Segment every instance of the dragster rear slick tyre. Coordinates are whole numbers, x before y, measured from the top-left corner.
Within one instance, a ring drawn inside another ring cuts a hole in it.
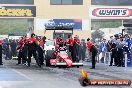
[[[50,61],[51,57],[52,59],[55,58],[54,51],[53,50],[49,50],[47,51],[46,52],[45,59],[45,63],[47,67],[50,67],[51,66]]]
[[[47,68],[49,66],[51,66],[50,61],[50,57],[48,56],[44,57],[46,58],[46,64]]]

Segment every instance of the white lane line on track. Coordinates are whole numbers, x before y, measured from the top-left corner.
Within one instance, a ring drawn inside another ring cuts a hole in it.
[[[24,77],[29,80],[33,80],[31,78],[20,72],[14,69],[11,70],[13,71]]]

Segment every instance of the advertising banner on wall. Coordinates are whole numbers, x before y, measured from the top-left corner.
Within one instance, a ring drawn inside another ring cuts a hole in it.
[[[132,0],[91,0],[91,4],[93,5],[97,5],[108,6],[131,6],[132,4]]]
[[[34,6],[0,6],[0,17],[36,17],[36,7]]]
[[[94,6],[90,8],[90,14],[89,12],[91,19],[132,19],[132,7],[128,7],[124,6],[120,7],[122,6],[114,6],[116,7],[111,6],[107,7],[109,6]]]
[[[60,24],[64,25],[68,25],[67,24],[73,25],[73,29],[78,30],[82,30],[82,20],[80,19],[53,19],[53,20],[55,23],[55,25],[62,25]]]
[[[58,26],[62,26],[71,25],[73,28],[73,30],[82,30],[82,20],[80,19],[37,19],[36,22],[36,26],[37,30],[45,30],[45,26],[50,26],[51,27]]]

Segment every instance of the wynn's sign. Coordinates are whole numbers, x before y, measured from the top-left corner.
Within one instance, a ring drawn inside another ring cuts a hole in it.
[[[92,11],[92,15],[98,17],[129,17],[131,14],[132,10],[127,8],[97,8]]]

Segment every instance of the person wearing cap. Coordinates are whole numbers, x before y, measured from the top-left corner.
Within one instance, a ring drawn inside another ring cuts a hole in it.
[[[3,65],[2,58],[2,46],[3,42],[4,41],[0,40],[0,65]]]
[[[90,41],[90,38],[87,39],[87,45],[89,53],[91,48],[93,44],[93,43],[94,42]]]
[[[28,66],[30,66],[32,54],[34,58],[35,58],[35,59],[37,63],[37,53],[36,52],[38,43],[35,37],[35,34],[33,33],[31,34],[31,38],[28,39]]]
[[[89,37],[87,40],[87,45],[89,53],[92,53],[90,54],[91,56],[92,64],[92,68],[89,69],[95,69],[96,59],[96,58],[98,51],[96,47],[93,43],[92,40],[91,42]]]

